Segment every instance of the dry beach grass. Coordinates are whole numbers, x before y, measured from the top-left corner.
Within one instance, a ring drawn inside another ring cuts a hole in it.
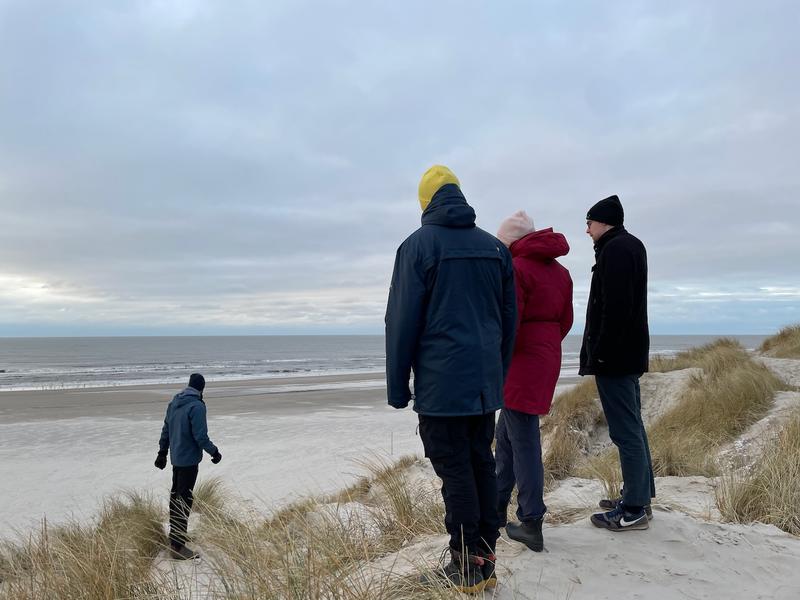
[[[764,341],[760,347],[759,351],[769,356],[777,358],[789,358],[800,359],[800,325],[793,325],[784,328],[777,334]]]

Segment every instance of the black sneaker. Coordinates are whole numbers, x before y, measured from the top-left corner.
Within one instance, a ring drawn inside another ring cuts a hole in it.
[[[431,576],[424,574],[419,578],[421,583],[431,583],[432,579],[439,581],[443,579],[449,582],[459,592],[470,594],[480,593],[486,586],[483,574],[484,559],[475,555],[467,555],[448,547],[443,552],[438,566]],[[446,554],[449,550],[451,558],[450,562],[443,565]]]
[[[509,523],[506,527],[506,531],[509,538],[523,543],[531,550],[535,552],[543,552],[543,541],[542,528],[543,518],[517,523]]]
[[[199,554],[191,550],[184,545],[170,545],[170,558],[174,560],[191,560],[200,558]]]
[[[622,496],[614,499],[603,499],[598,502],[598,507],[608,510],[612,510],[622,503]],[[645,512],[649,521],[653,519],[653,514],[651,504],[646,504],[644,507]]]
[[[638,513],[629,513],[621,503],[614,510],[607,512],[592,514],[591,521],[596,527],[605,528],[615,532],[633,530],[645,530],[649,528],[649,524],[645,510],[641,509]]]

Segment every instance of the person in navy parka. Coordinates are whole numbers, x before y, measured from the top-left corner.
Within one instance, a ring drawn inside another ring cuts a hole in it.
[[[205,387],[205,379],[200,373],[190,375],[189,386],[175,396],[168,405],[159,443],[159,450],[155,464],[158,469],[165,469],[169,452],[173,467],[173,474],[169,505],[170,517],[170,554],[172,558],[180,560],[198,558],[197,554],[186,547],[186,539],[188,519],[193,503],[193,490],[198,474],[198,466],[202,459],[202,452],[206,451],[211,457],[212,464],[219,463],[223,457],[217,448],[209,439],[207,429],[206,406],[203,400],[203,391]]]
[[[513,267],[509,250],[492,235],[475,226],[475,211],[468,205],[455,175],[448,168],[436,165],[427,171],[420,182],[419,193],[423,225],[403,242],[397,252],[386,314],[386,363],[388,403],[395,408],[405,408],[412,400],[419,419],[419,431],[426,454],[443,483],[442,492],[446,511],[445,524],[450,537],[451,561],[442,571],[461,591],[474,592],[496,582],[493,565],[495,544],[499,534],[495,464],[491,449],[495,428],[495,412],[503,406],[503,384],[513,351],[516,305]],[[413,394],[408,385],[412,370],[414,378]]]

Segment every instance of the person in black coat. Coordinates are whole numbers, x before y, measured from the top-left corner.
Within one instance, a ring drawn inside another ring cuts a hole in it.
[[[459,181],[448,168],[436,165],[423,174],[419,189],[423,225],[403,242],[397,251],[386,313],[386,363],[388,403],[397,409],[404,408],[413,400],[425,453],[443,483],[442,490],[446,512],[445,522],[450,538],[451,561],[442,571],[461,591],[474,592],[496,583],[493,569],[495,544],[499,534],[495,462],[491,447],[495,430],[495,413],[503,404],[503,383],[512,357],[516,319],[516,304],[513,265],[510,253],[500,241],[475,225],[475,213],[462,194]],[[408,388],[412,370],[414,377],[414,392]]]
[[[647,311],[647,254],[643,243],[623,228],[624,212],[619,199],[615,194],[596,203],[587,213],[587,234],[593,239],[596,261],[593,267],[586,322],[580,356],[580,375],[594,375],[612,441],[618,448],[623,478],[622,498],[601,501],[600,506],[611,510],[593,515],[592,524],[615,531],[648,529],[651,498],[656,495],[647,435],[641,417],[640,376],[648,370],[649,352],[649,333]]]

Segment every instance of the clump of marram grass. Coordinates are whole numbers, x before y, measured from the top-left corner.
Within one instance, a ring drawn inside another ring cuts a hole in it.
[[[574,468],[582,458],[587,448],[587,432],[595,425],[603,420],[603,414],[598,399],[594,378],[589,378],[558,396],[554,400],[550,413],[542,419],[542,431],[543,441],[546,451],[543,459],[546,475],[550,481],[563,479],[571,475]]]
[[[80,598],[103,600],[114,600],[122,598],[156,598],[164,588],[151,572],[152,561],[165,543],[162,521],[163,512],[149,497],[128,493],[106,501],[95,524],[69,523],[63,526],[51,527],[44,521],[39,533],[18,544],[6,544],[3,551],[0,597],[5,600],[60,600],[66,598]]]
[[[707,344],[680,352],[673,356],[656,355],[650,358],[649,367],[649,372],[665,372],[693,368],[700,368],[707,372],[716,372],[725,366],[732,356],[738,362],[742,348],[738,341],[730,338],[721,338]]]
[[[598,455],[589,457],[577,468],[576,472],[577,476],[592,479],[597,479],[603,484],[603,498],[617,498],[622,488],[622,476],[620,466],[618,453],[616,448],[610,448]]]
[[[654,469],[656,476],[716,475],[719,471],[716,455],[720,446],[733,440],[749,426],[765,415],[772,403],[776,392],[787,387],[764,366],[753,361],[737,341],[723,338],[706,345],[685,351],[669,358],[662,357],[651,360],[651,371],[663,372],[691,368],[701,368],[703,373],[693,377],[688,387],[675,406],[647,429]],[[580,476],[599,478],[610,497],[618,496],[621,482],[617,451],[611,448],[596,456],[590,456],[576,469]]]
[[[716,490],[717,505],[724,519],[732,522],[745,523],[760,522],[772,524],[794,535],[800,535],[800,409],[789,419],[777,437],[767,443],[762,454],[750,469],[731,472],[723,476]]]
[[[764,416],[773,402],[774,393],[787,388],[768,368],[753,361],[741,346],[725,339],[700,349],[695,356],[697,363],[704,371],[703,375],[693,378],[687,390],[675,406],[655,423],[648,432],[654,469],[657,475],[715,475],[718,471],[715,455],[721,445],[734,439],[753,423]]]
[[[212,477],[200,481],[195,487],[193,491],[193,498],[194,500],[193,511],[200,513],[207,511],[220,511],[224,510],[227,495],[223,481],[220,477]]]
[[[241,516],[235,520],[225,519],[214,513],[203,517],[203,544],[215,575],[209,593],[212,598],[304,598],[315,599],[362,598],[367,599],[436,598],[455,597],[445,584],[423,586],[414,578],[396,577],[385,571],[372,569],[371,563],[397,551],[417,535],[443,533],[443,507],[437,491],[430,484],[416,483],[407,476],[407,469],[419,459],[406,456],[393,465],[374,460],[366,465],[372,475],[332,497],[304,501],[286,508],[266,520],[255,515]]]
[[[765,340],[759,348],[759,351],[772,357],[779,358],[791,358],[800,359],[800,324],[796,325],[788,326],[784,328],[777,334]]]
[[[72,524],[60,528],[43,527],[41,534],[24,543],[0,545],[0,600],[59,600],[69,598],[92,600],[189,598],[224,599],[396,600],[461,598],[446,581],[419,583],[418,574],[433,568],[422,555],[417,573],[406,566],[400,576],[392,573],[393,554],[417,536],[443,534],[443,506],[437,490],[423,478],[415,480],[406,471],[418,458],[406,457],[397,464],[371,463],[371,476],[359,483],[360,501],[340,495],[340,502],[327,498],[301,500],[267,517],[255,511],[250,504],[237,502],[217,479],[197,486],[195,503],[199,514],[192,516],[192,546],[203,554],[202,573],[191,565],[154,560],[166,543],[163,530],[164,510],[150,499],[131,493],[107,501],[99,518],[89,525]]]

